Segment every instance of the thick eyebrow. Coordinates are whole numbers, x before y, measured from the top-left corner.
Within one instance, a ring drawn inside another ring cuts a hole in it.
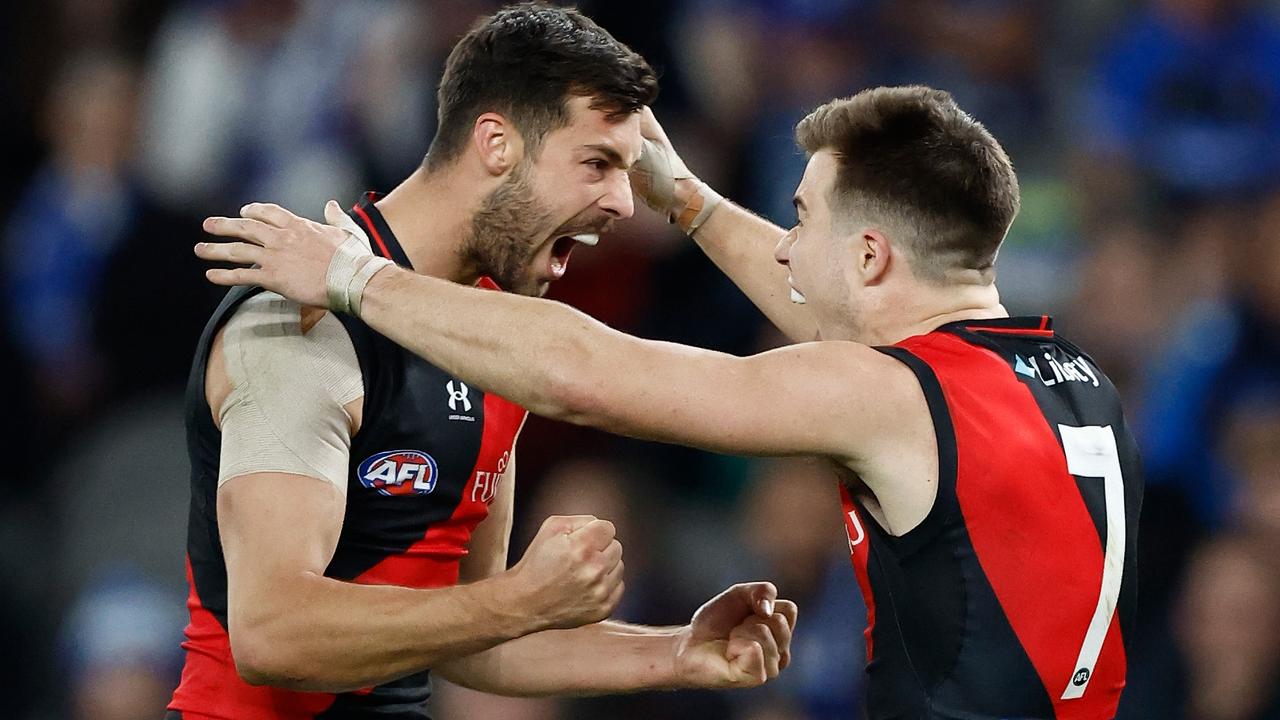
[[[599,144],[583,145],[586,149],[603,154],[610,164],[615,167],[625,170],[629,170],[633,163],[626,162],[619,152],[611,146]]]

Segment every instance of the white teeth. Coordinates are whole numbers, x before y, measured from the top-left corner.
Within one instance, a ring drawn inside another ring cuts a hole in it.
[[[790,290],[790,298],[793,303],[798,304],[806,304],[806,297],[793,287]]]
[[[578,242],[590,246],[595,246],[599,241],[599,235],[595,233],[582,233],[571,237]]]

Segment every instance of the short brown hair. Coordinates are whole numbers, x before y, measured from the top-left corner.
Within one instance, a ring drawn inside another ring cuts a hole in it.
[[[438,93],[438,129],[424,163],[430,167],[448,163],[459,155],[478,115],[495,111],[509,117],[522,135],[530,153],[535,155],[545,134],[568,123],[567,99],[573,95],[593,98],[592,108],[603,110],[611,116],[625,116],[653,102],[659,89],[655,73],[644,59],[577,10],[534,3],[523,3],[507,7],[482,19],[455,45],[446,63]]]
[[[959,108],[948,92],[920,86],[870,88],[848,98],[836,99],[814,110],[796,126],[797,142],[810,154],[826,149],[834,152],[839,168],[828,200],[835,224],[848,220],[852,214],[901,224],[911,237],[904,238],[916,273],[924,279],[942,283],[953,270],[978,270],[986,280],[993,278],[996,252],[1020,206],[1018,181],[1008,156],[983,125]]]

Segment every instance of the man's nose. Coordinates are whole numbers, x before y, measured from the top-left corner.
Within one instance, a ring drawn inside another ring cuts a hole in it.
[[[789,266],[789,257],[791,248],[794,245],[796,232],[794,228],[780,238],[775,248],[775,259],[780,265]]]
[[[601,208],[617,219],[628,219],[634,214],[634,202],[628,172],[615,172],[607,192],[598,203]]]

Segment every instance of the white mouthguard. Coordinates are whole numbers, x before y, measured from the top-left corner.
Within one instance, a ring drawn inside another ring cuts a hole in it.
[[[798,304],[806,304],[806,297],[793,287],[790,290],[790,298],[793,303]]]
[[[574,239],[574,240],[585,245],[594,246],[598,244],[599,240],[599,235],[595,233],[583,233],[571,237]]]

